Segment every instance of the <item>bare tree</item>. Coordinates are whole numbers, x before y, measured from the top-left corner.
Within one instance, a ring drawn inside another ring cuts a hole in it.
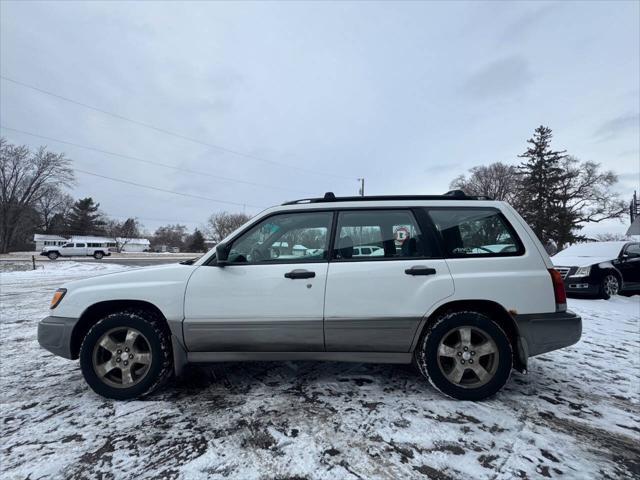
[[[17,231],[27,217],[24,213],[35,208],[36,204],[51,185],[70,185],[74,179],[71,162],[64,154],[58,154],[47,151],[45,147],[41,147],[33,153],[28,147],[9,144],[4,138],[0,138],[0,253],[8,252]]]
[[[173,247],[184,248],[185,240],[187,236],[187,230],[186,225],[176,224],[174,225],[168,225],[159,227],[155,232],[152,239],[152,244],[155,250],[163,245]]]
[[[117,252],[121,253],[126,245],[136,238],[140,238],[139,222],[134,218],[128,218],[127,220],[121,223],[111,219],[106,221],[104,228],[107,235],[116,245]]]
[[[45,232],[49,232],[53,225],[56,215],[62,216],[63,219],[67,216],[73,205],[74,201],[72,196],[64,192],[56,185],[48,185],[44,190],[42,196],[36,201],[36,209],[40,215],[41,219],[41,223],[39,227]]]
[[[562,160],[561,166],[564,172],[560,185],[559,196],[560,215],[555,234],[555,240],[561,250],[567,244],[583,239],[578,233],[586,223],[598,223],[607,219],[621,218],[627,209],[626,202],[620,199],[619,195],[610,189],[619,181],[617,175],[612,171],[601,171],[598,163],[589,161],[581,162],[575,157],[569,156]]]
[[[212,215],[208,220],[208,226],[209,232],[213,239],[218,242],[222,240],[239,227],[248,221],[250,217],[243,213],[229,213],[224,211]]]
[[[472,167],[469,171],[469,176],[461,175],[455,178],[450,185],[450,189],[458,189],[463,191],[469,195],[487,196],[496,200],[503,200],[515,205],[517,200],[518,186],[518,176],[517,167],[498,162],[489,165]]]
[[[598,241],[602,242],[607,241],[628,241],[632,238],[624,234],[616,233],[600,233],[594,235],[593,238]]]

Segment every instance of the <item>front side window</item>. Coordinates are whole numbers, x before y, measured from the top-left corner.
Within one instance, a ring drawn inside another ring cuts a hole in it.
[[[360,210],[339,212],[338,223],[333,256],[336,260],[367,260],[396,259],[422,257],[433,257],[433,251],[430,245],[425,239],[416,220],[411,211],[407,210]]]
[[[470,208],[444,208],[442,209],[431,209],[429,213],[443,240],[446,255],[450,257],[491,256],[508,256],[519,255],[523,253],[523,248],[514,231],[501,214],[496,209]]]
[[[329,236],[333,216],[332,212],[302,212],[298,213],[286,213],[272,216],[260,222],[241,236],[231,244],[228,259],[229,263],[246,264],[297,262],[306,261],[310,262],[327,260]]]
[[[61,248],[71,248],[75,245],[72,243],[68,243],[62,246],[64,247]]]

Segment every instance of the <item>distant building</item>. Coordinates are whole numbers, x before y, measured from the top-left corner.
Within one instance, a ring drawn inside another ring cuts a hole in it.
[[[34,234],[34,239],[36,251],[40,251],[46,246],[62,246],[69,241],[65,238],[57,235],[39,234]]]
[[[60,246],[69,242],[78,243],[85,243],[90,247],[103,247],[107,248],[111,251],[117,251],[118,244],[123,245],[122,252],[142,252],[150,250],[150,243],[148,239],[140,238],[125,239],[125,238],[114,238],[95,236],[74,236],[67,238],[55,235],[35,234],[34,239],[36,246],[36,251],[40,251],[46,246]]]

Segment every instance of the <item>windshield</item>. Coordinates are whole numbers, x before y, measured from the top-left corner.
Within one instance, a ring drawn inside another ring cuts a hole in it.
[[[556,257],[570,256],[575,257],[606,257],[612,259],[617,258],[625,242],[594,242],[592,243],[588,243],[576,244],[571,246],[557,254]]]

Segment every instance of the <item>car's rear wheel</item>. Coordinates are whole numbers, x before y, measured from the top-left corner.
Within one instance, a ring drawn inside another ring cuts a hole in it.
[[[83,340],[80,351],[80,363],[83,375],[86,381],[95,392],[106,397],[116,399],[129,399],[141,397],[149,394],[161,385],[171,375],[172,367],[170,334],[160,325],[156,316],[149,312],[138,310],[129,310],[108,315],[93,326]]]
[[[56,252],[49,252],[47,255],[47,257],[51,260],[56,260],[58,258],[59,254]]]
[[[482,313],[467,311],[458,311],[443,315],[423,334],[415,353],[415,361],[420,371],[438,390],[447,395],[460,400],[481,400],[494,394],[502,388],[509,378],[513,363],[512,347],[507,336],[500,326]]]
[[[617,276],[612,273],[607,273],[602,279],[600,285],[600,297],[607,300],[614,296],[618,294],[620,289],[620,283]]]
[[[104,253],[99,251],[95,251],[93,256],[94,256],[95,259],[102,259],[104,257]]]

